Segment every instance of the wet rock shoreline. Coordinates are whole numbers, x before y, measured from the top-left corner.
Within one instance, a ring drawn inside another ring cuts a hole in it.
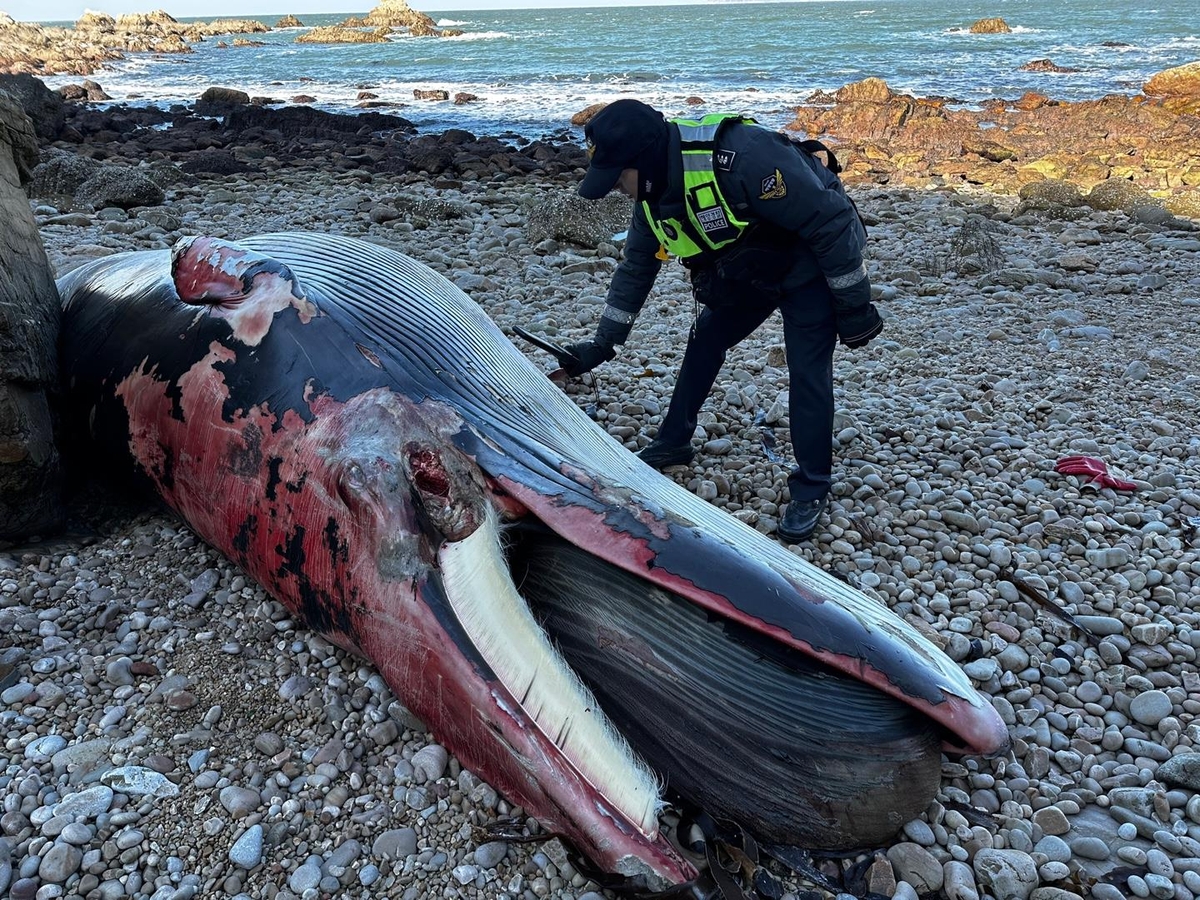
[[[836,354],[835,501],[812,541],[793,550],[889,605],[958,660],[1013,730],[1014,754],[996,761],[946,758],[939,798],[888,846],[817,865],[830,884],[851,895],[1046,900],[1200,897],[1200,676],[1200,442],[1194,336],[1200,317],[1200,233],[1193,222],[1146,203],[1094,205],[1069,181],[1042,181],[1045,197],[996,194],[969,180],[957,191],[861,180],[850,188],[871,227],[870,273],[887,327],[865,350]],[[559,845],[497,844],[483,826],[520,813],[444,752],[363,662],[327,645],[167,512],[76,496],[73,535],[0,550],[0,881],[13,897],[457,897],[595,900],[600,888],[578,872]],[[468,291],[506,331],[518,323],[562,342],[589,336],[599,315],[629,209],[620,199],[587,205],[572,194],[584,161],[578,143],[535,142],[376,130],[328,136],[263,121],[229,136],[225,124],[183,112],[178,135],[153,129],[150,111],[76,109],[62,119],[82,137],[43,142],[43,157],[157,175],[157,202],[79,202],[42,196],[30,203],[50,260],[59,274],[97,255],[170,246],[180,236],[312,229],[375,240],[420,259]],[[701,416],[695,463],[668,472],[695,493],[770,535],[787,500],[786,376],[779,323],[773,319],[732,353]],[[662,417],[694,309],[682,268],[667,266],[621,357],[567,390],[631,451],[645,445]],[[1100,489],[1053,466],[1069,453],[1097,456],[1135,482],[1134,492]],[[833,897],[809,881],[789,880],[791,897]],[[546,371],[546,356],[517,342]]]

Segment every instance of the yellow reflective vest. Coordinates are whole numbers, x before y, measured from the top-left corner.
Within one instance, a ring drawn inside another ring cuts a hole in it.
[[[737,240],[749,223],[736,217],[720,191],[714,169],[715,138],[722,125],[729,121],[756,124],[754,119],[738,115],[712,114],[700,120],[676,119],[668,120],[680,130],[686,219],[656,218],[648,202],[643,201],[643,210],[647,222],[667,252],[684,259],[719,250]]]

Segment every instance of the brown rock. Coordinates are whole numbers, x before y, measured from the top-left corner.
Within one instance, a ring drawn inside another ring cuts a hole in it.
[[[884,103],[893,97],[890,89],[884,80],[876,77],[870,77],[861,81],[848,84],[837,90],[834,95],[836,102],[841,103],[867,102]]]
[[[1016,159],[1018,155],[1016,151],[995,141],[980,137],[971,136],[963,140],[962,145],[964,153],[972,153],[982,157],[992,162],[1002,162]]]
[[[271,30],[261,22],[256,20],[236,19],[219,19],[207,24],[200,23],[199,30],[200,37],[224,34],[242,34],[265,33]]]
[[[419,100],[436,101],[441,101],[448,100],[450,96],[448,90],[438,89],[423,90],[414,88],[413,93],[414,98]]]
[[[359,91],[356,97],[357,100],[370,100],[377,99],[378,95],[369,91]]]
[[[894,894],[897,886],[896,879],[891,863],[884,854],[879,854],[868,869],[865,878],[868,891],[874,894],[890,897]]]
[[[983,104],[983,110],[951,108],[944,98],[918,98],[889,92],[886,101],[858,99],[884,97],[883,88],[863,82],[840,89],[835,105],[800,106],[787,129],[836,141],[846,162],[842,178],[848,182],[892,183],[915,186],[973,184],[1001,193],[1015,193],[1022,185],[1048,178],[1066,180],[1085,190],[1110,179],[1125,180],[1162,196],[1192,188],[1188,179],[1200,179],[1200,168],[1195,161],[1195,119],[1184,107],[1192,101],[1111,95],[1100,100],[1072,103],[1054,101],[1042,94],[1030,93],[1014,104],[997,99]]]
[[[290,102],[297,104],[308,104],[316,102],[317,98],[310,95],[300,94],[292,97]]]
[[[461,105],[469,103],[478,102],[480,98],[476,94],[465,92],[456,92],[453,99],[456,105]]]
[[[303,27],[303,23],[295,16],[289,14],[279,19],[274,26],[277,29]]]
[[[1017,109],[1026,110],[1033,110],[1038,109],[1046,105],[1050,102],[1050,98],[1043,94],[1037,92],[1029,91],[1024,94],[1014,105]]]
[[[998,17],[979,19],[971,25],[969,29],[970,33],[979,34],[1002,34],[1011,33],[1012,29],[1003,18]]]
[[[684,99],[685,104],[691,106],[704,105],[705,101],[701,97],[697,96],[690,96]]]
[[[1179,97],[1193,99],[1200,99],[1200,60],[1161,71],[1152,76],[1143,87],[1144,94],[1153,97]]]
[[[437,28],[433,19],[424,13],[414,10],[403,0],[385,0],[373,8],[362,21],[364,25],[407,29],[413,36],[453,36],[462,34],[461,30]]]
[[[577,126],[584,126],[602,109],[608,104],[604,103],[596,103],[588,106],[573,115],[570,120],[571,124]]]
[[[1111,178],[1096,185],[1086,196],[1085,201],[1089,206],[1099,210],[1123,210],[1127,212],[1136,207],[1158,203],[1147,192],[1128,180],[1117,178]]]
[[[1027,183],[1019,189],[1018,195],[1029,209],[1051,209],[1059,206],[1072,208],[1082,206],[1085,201],[1078,187],[1071,183],[1056,178]]]
[[[15,99],[0,90],[0,256],[5,262],[0,268],[0,538],[13,539],[57,530],[62,520],[60,460],[54,443],[46,389],[56,381],[56,346],[59,315],[59,300],[48,261],[22,185],[28,179],[37,156],[37,143],[32,124]]]
[[[301,43],[330,44],[376,43],[386,43],[391,30],[385,26],[370,31],[366,31],[344,26],[336,25],[318,27],[296,37],[294,42]]]
[[[260,47],[265,45],[265,42],[261,41],[253,40],[242,38],[235,38],[232,43],[232,47]]]
[[[1200,220],[1200,191],[1193,190],[1181,192],[1165,200],[1164,205],[1166,209],[1175,215]]]

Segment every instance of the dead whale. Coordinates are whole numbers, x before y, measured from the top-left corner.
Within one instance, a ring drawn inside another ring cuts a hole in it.
[[[926,807],[938,787],[941,749],[987,755],[1003,751],[1009,738],[1000,718],[954,663],[886,607],[821,571],[639,462],[546,380],[467,296],[427,267],[383,247],[343,237],[276,233],[230,243],[193,237],[174,249],[103,257],[59,279],[64,315],[60,359],[73,417],[103,454],[131,465],[186,522],[324,636],[372,660],[395,692],[461,760],[607,870],[665,883],[687,881],[695,871],[659,824],[664,801],[687,802],[773,843],[834,848],[881,843]]]

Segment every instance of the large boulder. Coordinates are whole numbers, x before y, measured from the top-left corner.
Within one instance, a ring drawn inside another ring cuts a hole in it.
[[[50,89],[40,80],[28,74],[0,75],[0,89],[13,97],[32,122],[37,136],[43,140],[50,141],[57,139],[62,131],[65,119],[65,106],[62,96]]]
[[[47,199],[67,198],[73,196],[78,188],[101,168],[101,164],[94,159],[59,150],[50,150],[44,155],[41,162],[33,169],[27,188],[30,196]]]
[[[978,20],[971,25],[969,29],[970,33],[977,34],[1004,34],[1011,33],[1012,29],[1003,18],[995,17]]]
[[[154,206],[162,203],[165,197],[164,191],[153,181],[133,168],[106,164],[78,187],[74,195],[75,206],[92,208],[116,207],[127,209],[144,206]]]
[[[337,25],[316,27],[296,37],[294,42],[301,43],[326,44],[387,43],[390,29],[383,26],[368,31]]]
[[[1147,96],[1174,96],[1200,98],[1200,60],[1161,71],[1152,76],[1142,89]]]
[[[56,380],[56,347],[60,308],[51,269],[21,185],[27,179],[38,153],[33,125],[16,100],[0,90],[0,256],[5,262],[0,268],[0,539],[17,539],[54,530],[62,524],[61,468],[53,433],[47,390]]]
[[[1200,114],[1200,60],[1164,70],[1153,75],[1146,83],[1142,89],[1148,97],[1160,98],[1163,103],[1177,112],[1195,115]]]
[[[384,0],[380,4],[373,8],[367,16],[360,20],[347,20],[342,24],[349,25],[353,21],[367,26],[397,28],[407,29],[412,36],[455,36],[463,34],[459,29],[438,29],[433,19],[426,14],[413,9],[403,0]]]
[[[194,106],[194,111],[197,115],[212,116],[225,116],[234,109],[250,103],[250,97],[246,92],[229,88],[215,86],[207,89],[196,102]]]
[[[886,103],[893,97],[889,87],[885,81],[877,77],[869,77],[860,81],[847,84],[837,90],[834,96],[838,103],[870,102],[879,103]]]
[[[435,24],[434,20],[427,15],[411,8],[405,0],[384,0],[368,13],[364,20],[367,25],[374,26],[384,26],[404,28],[432,28]]]

